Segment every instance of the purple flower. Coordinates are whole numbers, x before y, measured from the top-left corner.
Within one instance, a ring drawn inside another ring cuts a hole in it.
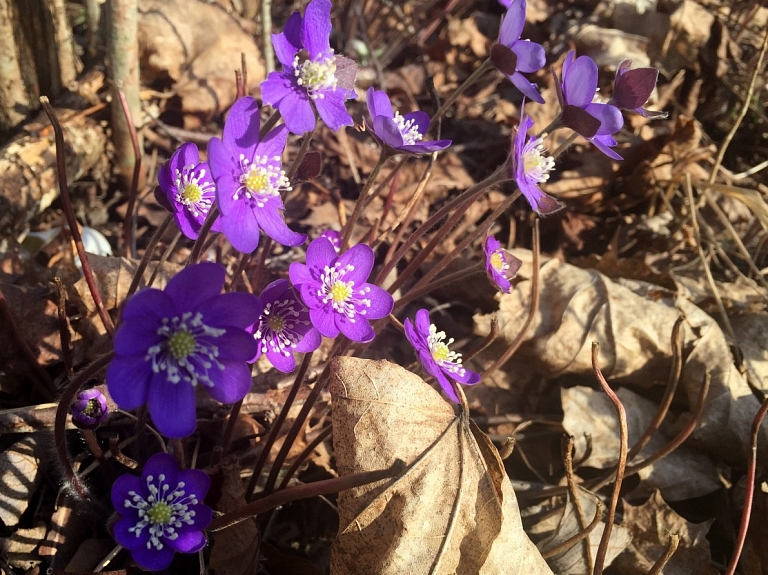
[[[285,373],[290,373],[295,369],[296,364],[293,352],[307,353],[316,350],[322,342],[320,334],[311,324],[309,310],[300,300],[288,280],[280,279],[268,285],[259,296],[264,306],[259,319],[250,329],[258,345],[257,353],[251,361],[255,362],[264,353],[275,368]]]
[[[221,213],[220,221],[222,231],[233,246],[240,252],[247,253],[254,251],[258,247],[260,230],[278,243],[288,246],[298,246],[306,240],[306,235],[290,231],[281,214],[284,207],[280,192],[291,188],[282,168],[282,156],[288,132],[284,125],[270,131],[263,140],[259,139],[260,122],[258,105],[252,97],[243,97],[232,106],[223,131],[223,139],[212,138],[209,144],[209,162],[217,188],[217,199]]]
[[[631,65],[631,60],[624,60],[619,66],[616,72],[613,95],[609,103],[621,109],[634,112],[651,119],[667,118],[667,113],[647,110],[642,107],[647,101],[654,89],[658,78],[658,69],[651,67],[629,69]]]
[[[206,545],[205,529],[212,520],[212,509],[203,503],[211,483],[210,477],[198,469],[180,470],[172,456],[165,453],[154,454],[146,463],[140,478],[130,474],[122,475],[112,484],[111,497],[113,505],[120,518],[115,524],[113,530],[114,537],[118,544],[129,550],[133,558],[144,570],[157,571],[168,568],[175,553],[195,553]]]
[[[546,55],[542,46],[533,42],[520,39],[525,22],[526,0],[515,0],[511,2],[501,2],[509,8],[502,22],[498,42],[492,46],[490,58],[495,67],[508,77],[513,84],[526,97],[539,103],[544,103],[544,100],[537,90],[536,86],[526,79],[520,72],[531,73],[539,70],[546,64]]]
[[[552,214],[564,206],[552,197],[541,191],[538,185],[548,180],[550,171],[554,170],[554,159],[550,156],[546,155],[541,137],[527,137],[527,131],[535,124],[529,116],[523,115],[514,139],[509,168],[511,177],[517,182],[519,188],[531,206],[533,210],[542,215]]]
[[[207,162],[200,162],[198,147],[192,143],[184,143],[176,150],[167,163],[160,168],[158,175],[159,189],[155,189],[155,196],[159,203],[171,212],[181,232],[190,239],[197,239],[202,225],[214,202],[216,188]],[[219,219],[213,224],[212,231],[221,231]]]
[[[428,310],[422,309],[416,313],[414,325],[408,317],[404,323],[405,334],[408,340],[416,350],[421,363],[427,373],[435,377],[442,388],[452,401],[459,403],[459,399],[450,383],[449,378],[459,383],[470,385],[480,382],[480,375],[463,367],[461,363],[461,354],[449,350],[448,346],[455,341],[451,338],[445,343],[446,334],[442,331],[438,332],[434,324],[430,324]]]
[[[581,135],[593,144],[602,152],[612,159],[621,160],[621,156],[612,149],[617,143],[613,136],[623,125],[623,118],[618,108],[613,105],[594,102],[598,84],[598,69],[596,63],[586,55],[575,58],[575,52],[571,51],[565,57],[562,70],[562,81],[556,84],[562,109],[562,123]]]
[[[363,243],[354,246],[339,256],[330,241],[320,236],[309,244],[306,256],[306,265],[295,262],[290,265],[289,272],[290,280],[298,290],[304,303],[310,308],[310,320],[323,336],[334,338],[340,332],[354,342],[370,342],[375,336],[368,320],[384,318],[393,310],[394,301],[390,293],[375,285],[366,283],[374,263],[373,249]]]
[[[371,87],[367,91],[367,106],[373,124],[366,124],[367,128],[376,141],[383,147],[389,148],[394,151],[416,155],[442,151],[451,145],[451,140],[442,140],[421,142],[429,127],[430,121],[429,115],[422,111],[415,111],[402,116],[397,112],[393,112],[390,100],[385,91],[378,91]]]
[[[150,288],[140,291],[127,301],[122,314],[122,322],[114,337],[115,356],[109,366],[106,377],[110,395],[121,408],[129,410],[148,404],[150,414],[160,432],[171,438],[182,438],[194,432],[196,425],[196,386],[201,385],[215,400],[225,403],[233,403],[243,398],[251,387],[251,372],[247,363],[256,353],[256,342],[246,329],[263,310],[260,301],[253,295],[235,292],[220,294],[225,278],[225,270],[221,265],[207,262],[187,267],[176,275],[163,290]]]
[[[340,254],[342,236],[339,231],[328,228],[320,233],[318,237],[323,237],[331,242],[337,254]]]
[[[75,400],[70,407],[73,424],[80,429],[87,430],[93,430],[99,427],[106,417],[108,413],[108,408],[107,401],[103,393],[97,388],[91,388],[77,393]]]
[[[501,291],[505,293],[510,293],[511,286],[510,281],[517,274],[523,262],[511,254],[506,250],[501,248],[501,243],[492,236],[488,236],[485,241],[484,250],[486,262],[486,271],[489,278],[494,285]]]
[[[323,121],[335,131],[354,122],[345,107],[345,100],[354,97],[354,77],[356,73],[356,66],[351,60],[335,55],[329,44],[331,28],[331,0],[312,0],[307,6],[303,17],[295,11],[286,23],[283,33],[272,35],[272,42],[277,56],[283,67],[283,72],[271,72],[261,86],[263,101],[279,109],[286,125],[291,133],[300,134],[312,131],[315,125],[315,115],[313,104]]]

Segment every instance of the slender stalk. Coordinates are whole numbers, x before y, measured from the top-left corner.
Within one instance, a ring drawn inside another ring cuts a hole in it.
[[[133,294],[137,290],[146,269],[150,261],[156,247],[160,239],[167,229],[173,219],[173,215],[169,213],[153,235],[135,272],[127,293],[126,298]]]
[[[136,258],[136,240],[135,236],[136,226],[135,207],[138,190],[142,159],[138,136],[127,99],[125,94],[122,90],[118,88],[117,93],[122,112],[124,116],[133,152],[134,162],[131,183],[128,193],[128,203],[123,224],[123,233],[126,256],[130,258]]]
[[[279,490],[286,488],[290,480],[299,468],[319,444],[326,440],[332,433],[333,429],[332,425],[328,425],[321,431],[313,441],[309,443],[306,447],[293,463],[284,476],[279,486]]]
[[[89,449],[97,461],[102,471],[110,482],[114,481],[115,478],[109,466],[103,451],[99,445],[97,439],[93,430],[81,430],[82,434],[85,439]]]
[[[259,133],[259,137],[260,141],[264,138],[269,131],[277,124],[281,117],[279,110],[274,110],[272,114],[262,126]]]
[[[410,290],[402,297],[395,302],[393,311],[396,311],[406,304],[427,294],[475,274],[484,272],[485,267],[483,263],[479,263],[443,277],[438,280],[419,287],[415,287]]]
[[[312,131],[306,134],[303,140],[297,155],[287,173],[286,176],[289,181],[293,180],[300,166],[302,161],[308,150],[311,142],[319,124],[319,120],[315,125]]]
[[[233,431],[243,404],[243,400],[241,399],[232,405],[225,429],[222,435],[221,446],[223,451],[226,453],[227,447],[230,443]]]
[[[362,189],[358,197],[352,214],[348,220],[343,230],[341,248],[342,253],[347,249],[353,229],[363,210],[363,208],[367,203],[367,199],[368,193],[373,185],[380,171],[390,156],[382,147],[378,160]]]
[[[54,281],[58,293],[57,310],[62,358],[67,376],[71,378],[74,374],[73,362],[71,344],[71,338],[69,328],[68,318],[66,312],[66,308],[67,292],[60,277],[55,276]],[[0,298],[2,296],[0,291]]]
[[[70,231],[81,263],[83,275],[94,302],[97,311],[107,332],[112,335],[114,331],[114,325],[104,305],[94,278],[92,270],[86,254],[81,235],[71,201],[67,180],[65,150],[63,130],[47,97],[42,95],[40,102],[51,123],[54,130],[56,146],[57,171],[62,207],[65,213]]]
[[[439,119],[466,89],[474,83],[480,76],[493,67],[489,57],[451,94],[432,117],[430,121],[430,130],[436,123],[437,119]]]
[[[202,253],[206,238],[212,227],[219,215],[219,211],[218,207],[214,205],[211,209],[207,216],[199,233],[199,235],[193,246],[193,248],[188,260],[187,265],[197,263]]]

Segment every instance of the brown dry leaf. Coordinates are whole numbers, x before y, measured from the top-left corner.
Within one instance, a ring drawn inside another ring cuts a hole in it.
[[[256,572],[259,562],[258,558],[260,537],[258,526],[253,517],[214,534],[209,567],[218,575],[245,575]],[[246,504],[244,487],[240,475],[240,467],[236,464],[225,464],[220,467],[221,485],[221,496],[215,507],[217,512],[226,513],[232,512],[242,508]]]
[[[181,100],[181,109],[197,118],[185,117],[187,129],[206,123],[229,107],[235,101],[236,91],[234,69],[240,69],[241,53],[246,57],[248,88],[256,88],[265,77],[265,70],[260,51],[253,37],[244,30],[233,15],[210,3],[181,0],[142,0],[139,4],[139,45],[142,79],[146,85],[157,79],[164,80],[170,78],[175,84],[174,89]]]
[[[399,458],[409,466],[401,476],[340,493],[338,500],[340,531],[331,551],[331,572],[337,575],[348,573],[376,573],[380,575],[411,573],[459,574],[518,573],[552,573],[523,529],[515,494],[494,446],[468,419],[455,416],[453,410],[434,389],[417,376],[392,363],[338,356],[332,360],[330,389],[334,400],[333,420],[338,469],[341,475],[390,467]]]
[[[41,560],[37,552],[37,548],[40,542],[45,536],[48,529],[45,522],[38,522],[33,528],[19,529],[13,533],[10,537],[4,538],[0,538],[0,553],[8,564],[19,569],[28,570],[40,564]]]
[[[645,575],[665,550],[671,533],[680,536],[679,546],[663,570],[664,575],[714,575],[719,572],[713,568],[711,564],[709,543],[706,536],[713,521],[698,524],[690,523],[680,516],[667,505],[659,492],[655,492],[643,505],[637,506],[624,502],[624,515],[621,525],[630,531],[631,535],[625,552],[616,559],[614,566],[620,575]]]
[[[745,365],[751,379],[751,384],[763,391],[768,391],[768,313],[763,312],[740,315],[731,318],[731,322],[739,347],[743,353]]]
[[[29,435],[11,445],[0,453],[0,519],[6,526],[11,527],[15,526],[28,506],[32,497],[36,490],[42,475],[41,463],[43,452],[36,435]]]
[[[531,533],[550,533],[550,535],[538,543],[538,547],[544,552],[554,548],[583,531],[585,525],[589,525],[597,512],[597,496],[577,486],[580,505],[583,513],[583,525],[579,519],[577,509],[570,498],[559,517],[553,516],[531,527]],[[580,542],[564,552],[553,556],[547,561],[551,569],[559,575],[585,575],[591,572],[586,562],[585,542]],[[631,537],[627,529],[614,525],[611,532],[604,564],[607,568],[626,547]],[[586,539],[590,548],[591,557],[595,558],[605,527],[604,521],[600,521]],[[605,510],[603,505],[601,513]]]
[[[585,435],[591,436],[592,449],[588,458],[582,464],[586,466],[603,469],[612,468],[616,465],[620,446],[618,424],[614,406],[604,392],[578,386],[560,391],[564,414],[563,428],[576,439],[577,453],[584,454],[587,450]],[[716,466],[706,455],[681,446],[667,456],[637,472],[641,482],[638,490],[647,493],[655,488],[660,490],[666,500],[677,501],[701,496],[715,491],[721,487]],[[616,393],[624,406],[626,413],[630,445],[637,441],[652,421],[658,408],[654,403],[625,388],[620,388]],[[660,431],[655,434],[633,462],[638,462],[663,448],[669,440]]]
[[[728,462],[745,462],[748,454],[751,423],[760,404],[735,366],[726,338],[714,319],[686,300],[665,289],[640,281],[610,279],[594,270],[585,270],[551,259],[540,271],[541,303],[520,352],[533,360],[527,365],[547,376],[568,373],[592,378],[591,343],[596,340],[600,345],[600,365],[605,376],[618,384],[647,389],[666,385],[672,361],[671,338],[672,326],[681,314],[685,317],[682,333],[684,356],[681,384],[691,409],[695,404],[706,374],[710,376],[710,387],[702,417],[692,436],[696,446]],[[510,294],[501,295],[497,315],[503,339],[511,343],[530,310],[530,279],[517,284]],[[525,262],[518,277],[531,277],[531,253],[527,250],[513,250],[514,255]],[[487,336],[491,318],[491,314],[475,316],[477,334]],[[768,441],[768,431],[764,430],[761,442]],[[682,425],[688,417],[685,413],[678,423]]]

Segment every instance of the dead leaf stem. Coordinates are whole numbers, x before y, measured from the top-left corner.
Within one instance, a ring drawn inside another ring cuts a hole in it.
[[[66,163],[66,151],[62,127],[47,97],[41,95],[40,102],[53,127],[56,145],[56,154],[57,172],[62,208],[65,214],[70,232],[75,243],[76,249],[81,262],[82,270],[84,277],[98,313],[106,330],[110,336],[114,333],[114,325],[104,306],[100,293],[94,279],[93,273],[84,247],[81,234],[71,201],[67,180]]]
[[[649,571],[647,575],[661,575],[663,568],[667,563],[677,549],[679,544],[680,536],[674,533],[670,533],[670,538],[666,548],[661,557],[657,560]]]
[[[595,515],[590,525],[587,525],[584,510],[578,492],[577,484],[574,479],[574,472],[573,457],[575,444],[574,437],[569,435],[567,439],[563,461],[565,469],[568,491],[575,507],[581,533],[578,533],[553,549],[541,554],[546,559],[569,549],[574,545],[586,537],[597,524],[602,516],[602,503],[596,496],[597,507]],[[585,541],[584,546],[584,556],[587,569],[591,569],[593,563],[589,541]]]
[[[450,95],[435,113],[430,120],[430,125],[427,131],[436,125],[436,121],[448,110],[463,92],[475,82],[480,76],[493,67],[489,57]]]
[[[123,232],[124,246],[126,257],[132,258],[136,258],[136,217],[135,208],[141,170],[142,158],[138,137],[135,125],[125,93],[118,87],[116,90],[121,109],[124,117],[126,127],[133,151],[134,161],[130,188],[128,191],[128,203],[123,223]]]
[[[750,455],[746,477],[745,495],[740,527],[734,547],[734,552],[725,575],[734,575],[746,539],[751,513],[754,495],[757,457],[757,447],[758,435],[763,419],[768,411],[768,396],[763,401],[753,421],[751,432],[750,449]]]
[[[489,376],[507,362],[518,349],[528,329],[537,313],[540,299],[540,272],[539,268],[540,246],[539,221],[538,218],[534,220],[532,236],[532,267],[531,290],[531,304],[529,313],[515,340],[511,343],[505,352],[489,367],[483,372],[481,378],[485,378]]]
[[[620,438],[620,452],[616,472],[616,476],[604,529],[598,549],[594,567],[593,575],[601,575],[603,570],[616,513],[622,483],[627,462],[628,442],[628,431],[626,413],[623,405],[618,397],[610,387],[604,377],[599,366],[599,344],[593,340],[592,347],[592,362],[594,373],[601,387],[613,404],[616,410],[619,424]]]
[[[67,292],[59,276],[55,276],[54,279],[58,295],[57,304],[57,313],[59,328],[60,344],[63,362],[67,376],[71,378],[74,374],[72,352],[71,347],[71,338],[69,328],[69,323],[66,311]]]
[[[575,545],[588,537],[591,532],[595,529],[600,522],[602,515],[603,503],[596,497],[596,509],[595,514],[591,522],[580,531],[553,548],[540,553],[545,560],[567,551]],[[585,546],[588,564],[591,564],[590,549],[589,542],[585,541]]]

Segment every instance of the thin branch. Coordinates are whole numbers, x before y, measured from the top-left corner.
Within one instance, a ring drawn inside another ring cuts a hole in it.
[[[123,235],[124,239],[126,256],[130,258],[136,258],[136,240],[135,235],[136,225],[135,208],[138,191],[142,159],[138,136],[127,99],[124,93],[120,88],[116,89],[122,111],[124,115],[126,124],[134,155],[134,162],[131,185],[128,195],[128,203],[123,224]]]

